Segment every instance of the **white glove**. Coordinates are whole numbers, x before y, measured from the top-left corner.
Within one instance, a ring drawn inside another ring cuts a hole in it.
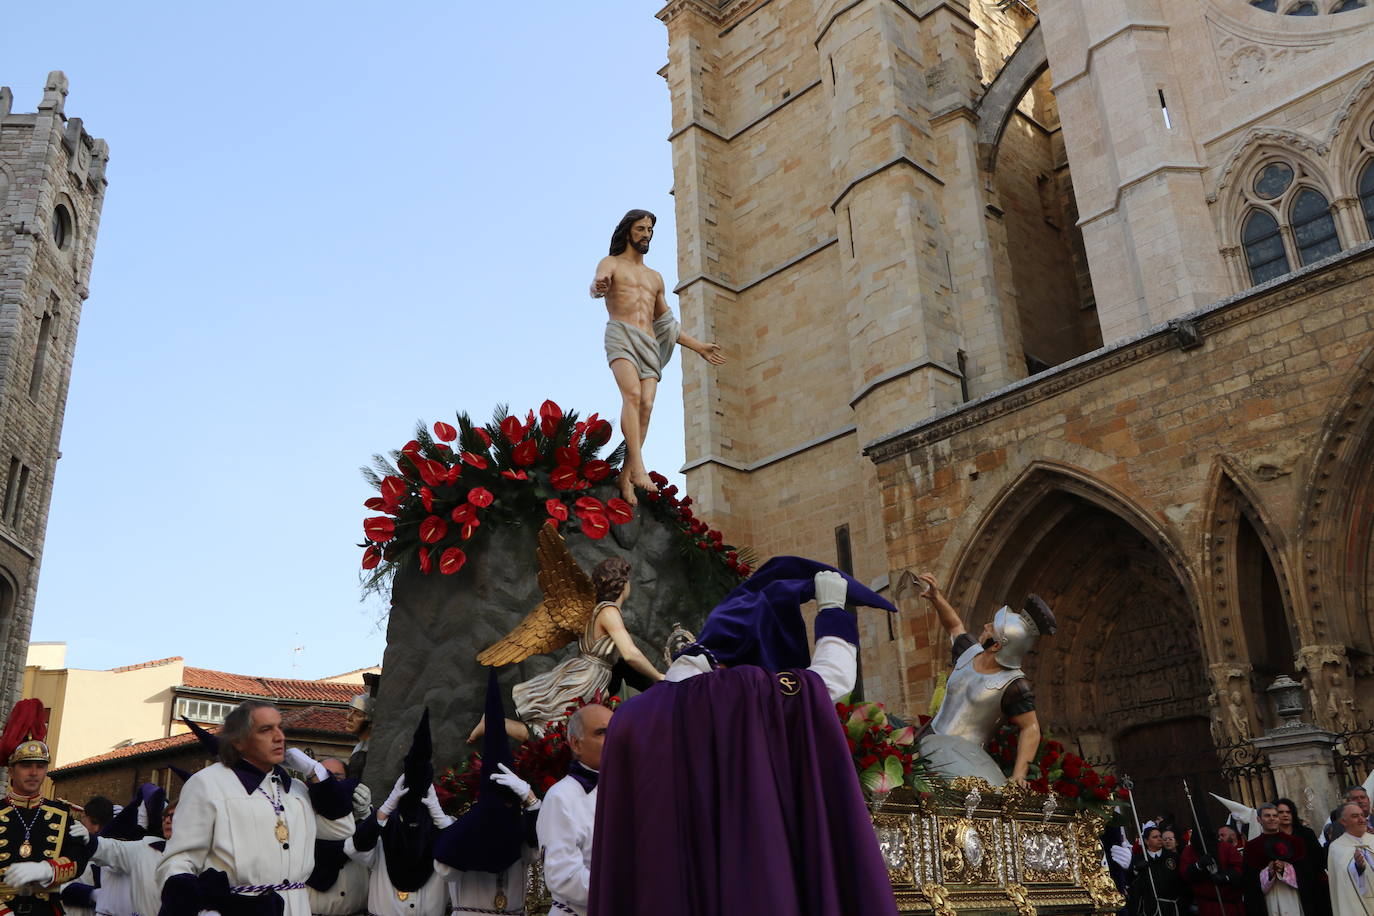
[[[68,834],[70,837],[84,842],[88,840],[90,835],[88,830],[82,822],[77,819],[73,819],[68,826]]]
[[[523,805],[526,799],[531,793],[531,785],[514,773],[503,762],[497,765],[500,772],[491,775],[491,780],[515,794]]]
[[[352,799],[353,811],[356,819],[365,819],[371,812],[371,794],[369,789],[365,784],[359,783],[353,792]]]
[[[1132,858],[1132,851],[1131,846],[1124,842],[1118,845],[1110,847],[1110,854],[1113,861],[1121,868],[1129,868]]]
[[[815,588],[815,600],[819,609],[843,607],[847,596],[847,581],[838,573],[827,569],[817,573],[814,578]]]
[[[379,821],[384,821],[395,811],[401,799],[407,790],[403,774],[398,779],[388,797],[379,808],[377,813]]]
[[[50,863],[46,861],[39,862],[19,862],[8,867],[4,873],[4,883],[13,888],[20,889],[30,885],[37,887],[46,887],[54,881],[54,872]]]
[[[430,814],[432,821],[438,828],[442,829],[448,826],[453,822],[453,818],[444,812],[437,797],[434,786],[430,785],[427,792],[423,798],[423,802]]]
[[[329,772],[321,763],[314,759],[298,748],[288,748],[285,753],[284,762],[287,767],[307,776],[313,775],[317,781],[323,781],[329,777]]]

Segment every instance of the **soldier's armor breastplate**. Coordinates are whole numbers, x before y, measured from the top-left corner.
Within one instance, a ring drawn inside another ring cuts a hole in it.
[[[974,668],[973,661],[983,650],[975,645],[961,655],[946,683],[945,696],[939,711],[930,724],[933,733],[963,737],[981,746],[993,735],[1002,716],[1001,701],[1003,692],[1013,681],[1026,676],[1021,669],[1001,669],[991,674],[980,673]]]

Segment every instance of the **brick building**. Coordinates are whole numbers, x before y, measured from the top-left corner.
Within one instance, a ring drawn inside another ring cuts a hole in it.
[[[905,586],[922,569],[934,570],[974,626],[1031,589],[1050,600],[1064,624],[1030,661],[1048,730],[1161,785],[1182,773],[1218,769],[1215,747],[1242,748],[1275,720],[1264,691],[1279,673],[1302,680],[1316,724],[1349,735],[1374,702],[1374,343],[1369,304],[1374,294],[1374,6],[1361,0],[1206,0],[1184,4],[1119,0],[673,0],[658,15],[667,24],[680,305],[686,331],[729,348],[726,367],[684,362],[688,483],[701,515],[763,555],[795,553],[834,560],[896,596],[908,613],[896,621],[865,615],[863,669],[866,693],[910,714],[924,711],[948,657],[936,621]]]
[[[87,134],[80,119],[64,115],[68,80],[59,70],[49,74],[37,113],[13,113],[11,89],[0,86],[0,481],[4,481],[0,504],[0,705],[6,710],[19,698],[63,419],[81,309],[89,293],[89,279],[106,184],[107,144]]]

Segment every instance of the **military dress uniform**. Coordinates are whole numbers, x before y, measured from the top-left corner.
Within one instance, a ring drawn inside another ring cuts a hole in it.
[[[0,883],[0,916],[51,916],[64,913],[58,890],[59,886],[72,880],[83,871],[89,858],[86,834],[71,807],[65,802],[40,796],[22,797],[11,792],[6,794],[0,813],[0,873],[19,862],[46,862],[52,866],[53,880],[45,886],[27,885],[19,889]],[[31,739],[21,743],[7,760],[10,765],[27,761],[49,761],[48,749],[42,741]]]

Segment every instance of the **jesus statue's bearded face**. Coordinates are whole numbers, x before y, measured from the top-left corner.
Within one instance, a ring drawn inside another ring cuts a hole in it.
[[[641,255],[648,253],[654,230],[654,223],[651,217],[645,217],[632,224],[629,237],[629,242]]]

